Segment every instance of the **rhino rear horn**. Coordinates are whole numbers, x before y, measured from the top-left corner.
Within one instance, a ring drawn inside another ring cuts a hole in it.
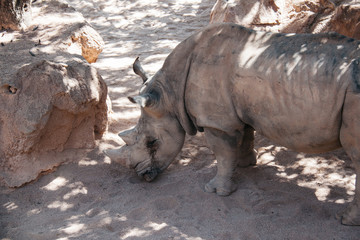
[[[133,64],[133,71],[142,78],[144,84],[146,82],[148,78],[148,74],[145,72],[140,63],[139,58],[140,57],[137,57]]]
[[[133,128],[131,128],[123,131],[118,134],[119,138],[120,136],[124,142],[128,145],[133,145],[135,143],[136,139],[137,132],[135,127]]]

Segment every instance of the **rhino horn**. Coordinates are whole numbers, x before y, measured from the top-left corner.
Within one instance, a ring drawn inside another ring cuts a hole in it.
[[[104,151],[105,154],[113,161],[118,163],[123,166],[130,168],[129,159],[128,152],[127,154],[128,148],[127,146],[123,146],[123,147],[116,149],[109,149]]]
[[[134,144],[136,139],[137,132],[135,127],[127,130],[125,130],[123,131],[118,134],[119,138],[120,136],[126,144],[129,145],[129,146]]]
[[[140,63],[139,58],[140,57],[137,57],[133,64],[133,71],[142,78],[144,84],[146,82],[148,78],[148,74],[145,72]]]

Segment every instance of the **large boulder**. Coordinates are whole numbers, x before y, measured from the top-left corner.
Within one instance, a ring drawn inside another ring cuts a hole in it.
[[[2,28],[7,29],[18,30],[22,29],[26,29],[27,26],[30,25],[31,19],[31,6],[32,0],[0,0],[0,31]]]
[[[349,1],[351,2],[346,2],[342,4],[337,7],[332,18],[330,29],[344,35],[352,37],[358,39],[360,39],[360,2],[358,1]]]
[[[107,93],[106,85],[96,70],[88,64],[80,61],[71,61],[65,64],[42,60],[20,68],[14,76],[7,81],[0,80],[0,142],[0,177],[8,186],[15,187],[32,180],[41,172],[61,163],[65,159],[56,157],[59,153],[69,149],[90,148],[95,147],[95,140],[100,138],[107,128],[107,107],[106,103]]]
[[[210,20],[211,23],[222,22],[233,22],[257,30],[261,30],[277,32],[294,33],[314,33],[336,31],[350,37],[358,38],[360,33],[360,26],[359,22],[360,12],[360,3],[355,0],[338,1],[322,0],[298,0],[294,1],[288,0],[217,0],[212,10]]]
[[[96,41],[88,40],[93,36],[98,35],[85,20],[82,15],[78,13],[61,0],[51,0],[47,1],[37,1],[32,4],[33,19],[31,24],[26,31],[0,31],[0,159],[0,184],[12,187],[17,187],[35,179],[42,173],[50,170],[64,162],[82,157],[87,150],[95,147],[97,141],[106,130],[108,119],[107,90],[105,83],[95,68],[85,61],[83,52],[89,52],[90,47],[97,47],[97,53],[92,54],[90,62],[94,62],[100,52],[95,42],[101,42],[98,37]],[[92,42],[84,47],[87,41]]]
[[[51,28],[52,32],[55,33],[58,31],[62,33],[60,39],[56,39],[58,47],[73,54],[78,54],[85,58],[87,62],[92,63],[96,62],[100,53],[103,51],[105,44],[101,36],[97,32],[84,18],[81,13],[77,12],[75,9],[68,5],[66,1],[62,0],[50,0],[48,1],[44,1],[33,5],[33,21],[37,28],[37,31],[40,31]]]

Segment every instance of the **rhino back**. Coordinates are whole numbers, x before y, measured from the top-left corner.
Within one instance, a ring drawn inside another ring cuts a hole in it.
[[[196,126],[218,128],[224,131],[233,131],[241,128],[246,124],[251,126],[259,132],[278,143],[298,151],[311,152],[319,152],[331,150],[340,147],[339,134],[343,104],[348,90],[357,91],[358,80],[354,71],[358,65],[353,65],[359,55],[359,42],[337,34],[302,34],[298,35],[257,32],[232,24],[221,24],[209,28],[195,36],[198,41],[192,55],[192,61],[187,81],[186,96],[186,107]]]

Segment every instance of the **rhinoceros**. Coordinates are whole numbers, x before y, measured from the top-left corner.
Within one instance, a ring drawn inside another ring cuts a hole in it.
[[[353,162],[357,176],[355,198],[348,208],[338,215],[344,225],[360,225],[360,46],[360,42],[335,33],[307,34],[286,34],[255,31],[232,23],[223,23],[209,26],[199,31],[182,42],[169,54],[160,70],[153,76],[149,78],[137,59],[134,64],[134,72],[141,76],[144,82],[139,95],[128,98],[141,106],[141,115],[136,127],[119,133],[126,145],[120,148],[106,151],[110,158],[136,170],[137,174],[147,181],[151,181],[168,167],[182,148],[186,134],[193,135],[198,131],[203,132],[207,142],[217,159],[217,174],[205,187],[205,191],[224,196],[231,194],[237,187],[233,179],[233,173],[237,165],[244,166],[256,164],[256,154],[254,150],[254,131],[288,148],[305,153],[320,153],[343,147]]]

